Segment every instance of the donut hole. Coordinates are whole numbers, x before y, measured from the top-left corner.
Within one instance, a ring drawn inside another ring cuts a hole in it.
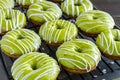
[[[93,19],[98,19],[98,17],[94,16],[93,15]]]
[[[120,41],[119,39],[115,39],[115,41]]]
[[[43,11],[47,11],[47,9],[45,8],[40,9]]]
[[[57,29],[63,29],[63,26],[61,26],[57,25]]]
[[[76,48],[75,50],[76,52],[81,53],[82,51],[80,48]]]
[[[36,65],[32,66],[33,71],[34,70],[38,69],[37,68]]]
[[[12,17],[6,16],[6,20],[10,20],[11,18]]]
[[[76,3],[73,5],[77,6],[81,6],[81,4],[80,3]]]
[[[17,39],[23,39],[26,38],[22,35],[18,35]]]

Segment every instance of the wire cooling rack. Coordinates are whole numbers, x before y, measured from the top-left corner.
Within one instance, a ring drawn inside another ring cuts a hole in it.
[[[102,56],[101,60],[98,65],[97,68],[93,71],[86,74],[75,74],[69,73],[63,69],[61,67],[61,71],[57,79],[58,80],[120,80],[120,78],[117,77],[120,77],[120,61],[118,60],[113,60],[115,61],[106,58]],[[7,56],[0,50],[0,80],[13,80],[11,73],[11,67],[13,63],[16,60],[14,59],[13,59]],[[47,45],[43,40],[40,48],[39,51],[39,52],[43,52],[46,53],[56,59],[55,52],[56,54],[57,47],[55,47]],[[32,30],[34,30],[38,35],[39,27],[41,26],[37,26],[33,24],[28,20],[26,28]],[[82,39],[87,39],[93,41],[91,42],[95,42],[95,38],[91,38],[84,35],[79,31],[79,35],[76,37]],[[62,19],[64,19],[72,22],[75,23],[75,19],[70,18],[66,16],[63,14],[61,18]],[[17,9],[25,13],[26,15],[26,11],[28,10],[20,8],[16,3],[15,9]],[[120,27],[116,25],[115,27],[116,29],[120,29]],[[3,36],[0,36],[0,40],[2,37]],[[58,4],[59,6],[61,5],[59,4]],[[119,79],[114,79],[117,78]]]

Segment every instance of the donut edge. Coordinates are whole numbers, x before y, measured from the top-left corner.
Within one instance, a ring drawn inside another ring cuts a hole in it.
[[[91,67],[91,70],[90,68],[89,72],[87,70],[83,70],[79,69],[78,70],[72,69],[66,67],[61,64],[60,64],[63,68],[64,69],[69,72],[76,74],[83,74],[88,73],[92,71],[96,69],[96,66],[95,65]]]

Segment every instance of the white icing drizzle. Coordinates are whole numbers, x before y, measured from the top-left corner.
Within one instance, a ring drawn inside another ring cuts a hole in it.
[[[65,13],[70,16],[74,16],[72,17],[77,16],[78,16],[83,12],[90,11],[88,10],[93,10],[93,6],[91,2],[89,1],[91,0],[66,0],[62,3],[61,8],[63,11]],[[74,5],[76,4],[81,4],[79,5]],[[82,8],[83,8],[83,9],[82,10]]]
[[[44,21],[50,21],[59,19],[61,17],[62,13],[61,9],[54,3],[47,1],[42,1],[44,2],[32,4],[29,8],[27,12],[27,14],[28,18],[32,18],[33,19],[32,17],[41,17],[39,18],[43,20],[42,21],[46,20]],[[44,10],[45,8],[45,12]],[[37,8],[36,9],[36,7],[37,7]],[[33,14],[33,12],[34,12],[34,13]]]
[[[2,33],[3,31],[6,32],[11,30],[14,30],[14,29],[19,29],[23,27],[26,25],[26,18],[25,16],[24,13],[20,12],[19,10],[10,10],[10,9],[4,11],[3,10],[0,10],[0,16],[1,18],[0,18],[0,33]],[[6,18],[8,18],[7,20]],[[4,24],[4,26],[3,25]],[[3,28],[4,27],[4,28]]]
[[[63,20],[55,20],[57,21],[47,22],[45,24],[40,27],[40,29],[39,33],[41,37],[42,38],[44,38],[42,39],[50,43],[56,43],[70,40],[76,37],[78,33],[78,31],[76,27],[73,23]],[[62,29],[57,29],[57,27],[62,27]],[[61,37],[62,35],[64,37]],[[61,38],[61,41],[60,39]]]
[[[119,46],[115,44],[117,44],[115,40],[115,38],[119,40],[120,40],[120,31],[116,29],[112,30],[110,30],[103,32],[98,36],[96,40],[97,40],[96,43],[100,49],[102,51],[104,51],[102,52],[110,55],[116,55],[120,56],[120,53],[118,49],[119,49]],[[114,36],[117,35],[116,37]],[[104,49],[103,50],[103,48],[104,48]]]
[[[11,51],[10,54],[14,54],[14,49],[7,45],[1,45],[1,47],[5,47]]]
[[[8,39],[2,39],[1,43],[3,41],[7,43],[11,43],[12,45],[16,47],[16,49],[17,49],[22,53],[24,53],[22,49],[17,45],[15,43]],[[10,46],[6,44],[5,45],[3,43],[2,49],[3,47],[4,46]],[[15,52],[15,51],[14,50],[14,52]]]
[[[14,30],[9,32],[4,36],[3,37],[1,41],[1,47],[4,51],[5,47],[6,46],[13,46],[14,48],[14,49],[11,47],[12,48],[12,52],[13,52],[15,53],[8,52],[6,53],[12,54],[16,54],[16,53],[20,54],[24,54],[29,52],[36,51],[38,49],[41,42],[40,37],[34,32],[30,30],[24,29],[17,29],[19,30]],[[24,39],[18,39],[16,38],[20,35],[24,37]],[[8,43],[10,44],[7,44]],[[16,52],[17,51],[19,52]]]
[[[74,66],[79,69],[83,70],[87,70],[87,72],[89,72],[93,66],[90,62],[94,62],[95,64],[95,66],[97,66],[99,61],[100,61],[101,57],[100,59],[101,55],[100,52],[96,46],[95,45],[95,44],[89,41],[81,39],[82,40],[77,39],[72,41],[66,42],[58,48],[57,52],[56,52],[58,60],[61,64],[65,66],[67,64],[62,64],[62,62],[65,62],[70,64],[68,65],[72,64],[70,65]],[[82,51],[81,53],[75,51],[76,48],[80,48],[79,44],[80,45],[81,43],[81,45],[83,44],[87,46],[91,46],[92,48],[89,49],[89,48],[81,47]],[[82,64],[84,67],[81,67]],[[83,48],[85,49],[82,49]],[[67,56],[64,56],[65,55]]]
[[[16,0],[17,3],[21,5],[31,5],[31,4],[43,1],[46,1],[44,0]]]
[[[33,80],[37,80],[43,78],[43,77],[52,76],[48,78],[52,80],[53,79],[55,78],[53,77],[57,77],[53,75],[58,75],[59,70],[60,72],[59,66],[58,66],[56,61],[54,59],[43,53],[34,52],[30,52],[32,53],[26,54],[22,56],[18,59],[16,60],[12,67],[12,74],[14,78],[14,79],[19,80],[25,80],[29,78],[31,78],[29,77],[37,74],[39,75],[34,77],[33,76]],[[28,64],[31,62],[35,62],[37,67],[37,65],[41,65],[40,66],[38,69],[34,70],[32,70],[32,64]],[[29,70],[29,72],[25,74],[26,69],[27,70]],[[25,61],[24,58],[25,60],[25,56],[28,60]],[[43,64],[45,65],[42,65]],[[23,75],[24,74],[26,75]]]
[[[113,28],[115,24],[113,18],[107,13],[102,11],[96,10],[91,10],[93,11],[89,11],[82,14],[76,19],[76,23],[79,28],[83,31],[86,32],[91,33],[95,34],[93,33],[97,34],[103,31],[103,26],[104,28],[104,30],[111,29]],[[97,17],[97,19],[94,19],[94,17]]]
[[[14,0],[0,0],[0,9],[4,10],[5,9],[12,9],[14,6]]]

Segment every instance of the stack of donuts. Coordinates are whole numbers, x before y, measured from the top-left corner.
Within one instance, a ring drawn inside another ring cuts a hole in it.
[[[0,42],[1,49],[4,53],[10,57],[15,58],[17,58],[14,63],[11,69],[12,75],[14,79],[15,80],[56,80],[58,76],[60,71],[60,67],[62,67],[67,71],[72,73],[79,74],[87,73],[94,70],[97,66],[99,62],[101,59],[101,53],[105,56],[111,59],[115,60],[119,60],[120,58],[120,41],[120,30],[116,29],[113,29],[115,25],[115,23],[113,19],[109,13],[103,11],[97,10],[93,10],[93,5],[90,0],[49,0],[51,1],[43,0],[15,0],[17,1],[11,0],[0,0],[0,35],[2,35],[2,38]],[[58,48],[56,52],[57,61],[46,53],[43,53],[38,51],[43,40],[44,41],[45,41],[47,45],[54,46],[58,46]],[[77,38],[78,34],[78,31],[89,37],[93,37],[96,38],[96,44],[88,40],[84,39]],[[34,25],[39,26],[39,32],[38,34],[32,30],[26,28],[28,22],[32,22]],[[63,19],[62,16],[63,15],[70,18],[75,20],[75,23],[72,23],[71,21]],[[15,4],[16,4],[22,9],[28,10],[26,11],[28,12],[23,12],[14,8]]]

